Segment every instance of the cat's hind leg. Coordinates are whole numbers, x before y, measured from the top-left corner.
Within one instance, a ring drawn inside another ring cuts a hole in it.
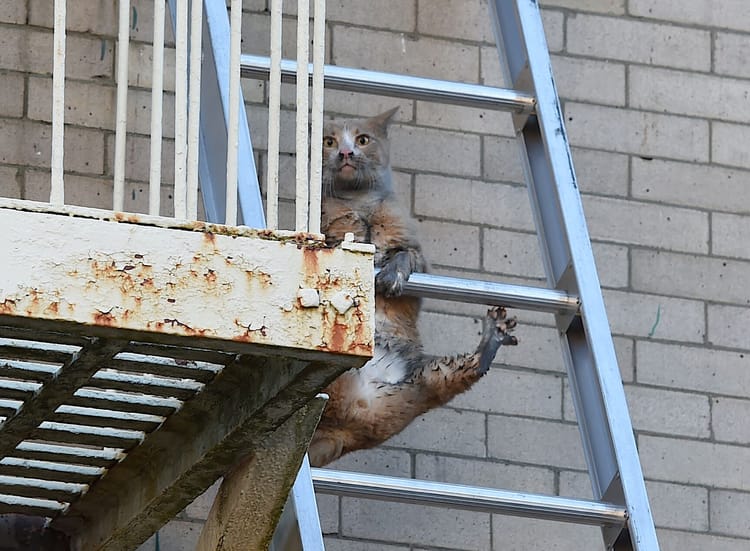
[[[503,345],[516,345],[519,341],[510,333],[516,326],[515,318],[508,318],[505,309],[501,307],[494,307],[489,310],[483,322],[483,330],[479,345],[474,353],[450,357],[446,357],[429,360],[421,370],[422,384],[429,388],[433,403],[430,407],[444,404],[457,395],[467,390],[487,372],[499,349]]]

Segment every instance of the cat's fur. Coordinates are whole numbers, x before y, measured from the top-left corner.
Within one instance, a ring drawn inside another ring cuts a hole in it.
[[[418,298],[401,295],[403,286],[412,272],[425,272],[427,266],[411,220],[403,211],[393,191],[389,155],[388,126],[396,109],[372,118],[328,123],[324,129],[322,230],[329,245],[334,246],[341,242],[346,232],[353,232],[356,241],[372,243],[376,246],[375,265],[380,270],[376,277],[375,336],[374,358],[361,368],[348,370],[324,390],[330,398],[309,449],[310,462],[315,466],[322,466],[351,451],[375,446],[401,431],[417,416],[448,401],[471,386],[487,371],[501,345],[516,344],[516,339],[507,333],[515,326],[515,320],[507,319],[503,308],[492,308],[485,319],[480,343],[474,353],[432,360],[424,355],[417,326],[420,303]]]

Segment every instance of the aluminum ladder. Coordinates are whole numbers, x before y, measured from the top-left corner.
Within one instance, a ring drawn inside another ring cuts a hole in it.
[[[325,66],[325,84],[327,88],[485,108],[512,112],[549,288],[535,288],[414,273],[405,288],[409,294],[446,300],[490,304],[554,313],[595,500],[571,499],[431,482],[310,468],[304,463],[293,490],[293,514],[298,520],[300,547],[306,551],[323,549],[312,489],[324,493],[423,504],[601,526],[605,549],[651,551],[659,549],[593,256],[537,1],[533,0],[489,0],[497,43],[511,90],[331,66]],[[244,77],[269,78],[270,59],[244,55],[240,64]],[[282,61],[282,78],[287,81],[294,81],[293,61]]]

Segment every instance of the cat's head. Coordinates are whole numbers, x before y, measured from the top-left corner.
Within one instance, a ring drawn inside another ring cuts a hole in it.
[[[389,154],[388,125],[399,108],[395,108],[372,118],[328,121],[323,129],[323,160],[322,164],[323,186],[323,195],[333,197],[341,197],[352,193],[373,191],[387,193],[391,191],[391,179]]]

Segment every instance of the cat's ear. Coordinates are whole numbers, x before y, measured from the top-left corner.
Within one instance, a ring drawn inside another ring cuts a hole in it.
[[[400,107],[398,106],[385,112],[375,116],[370,119],[371,124],[380,130],[384,135],[387,134],[387,129],[389,125],[392,121],[395,115],[398,111]]]

